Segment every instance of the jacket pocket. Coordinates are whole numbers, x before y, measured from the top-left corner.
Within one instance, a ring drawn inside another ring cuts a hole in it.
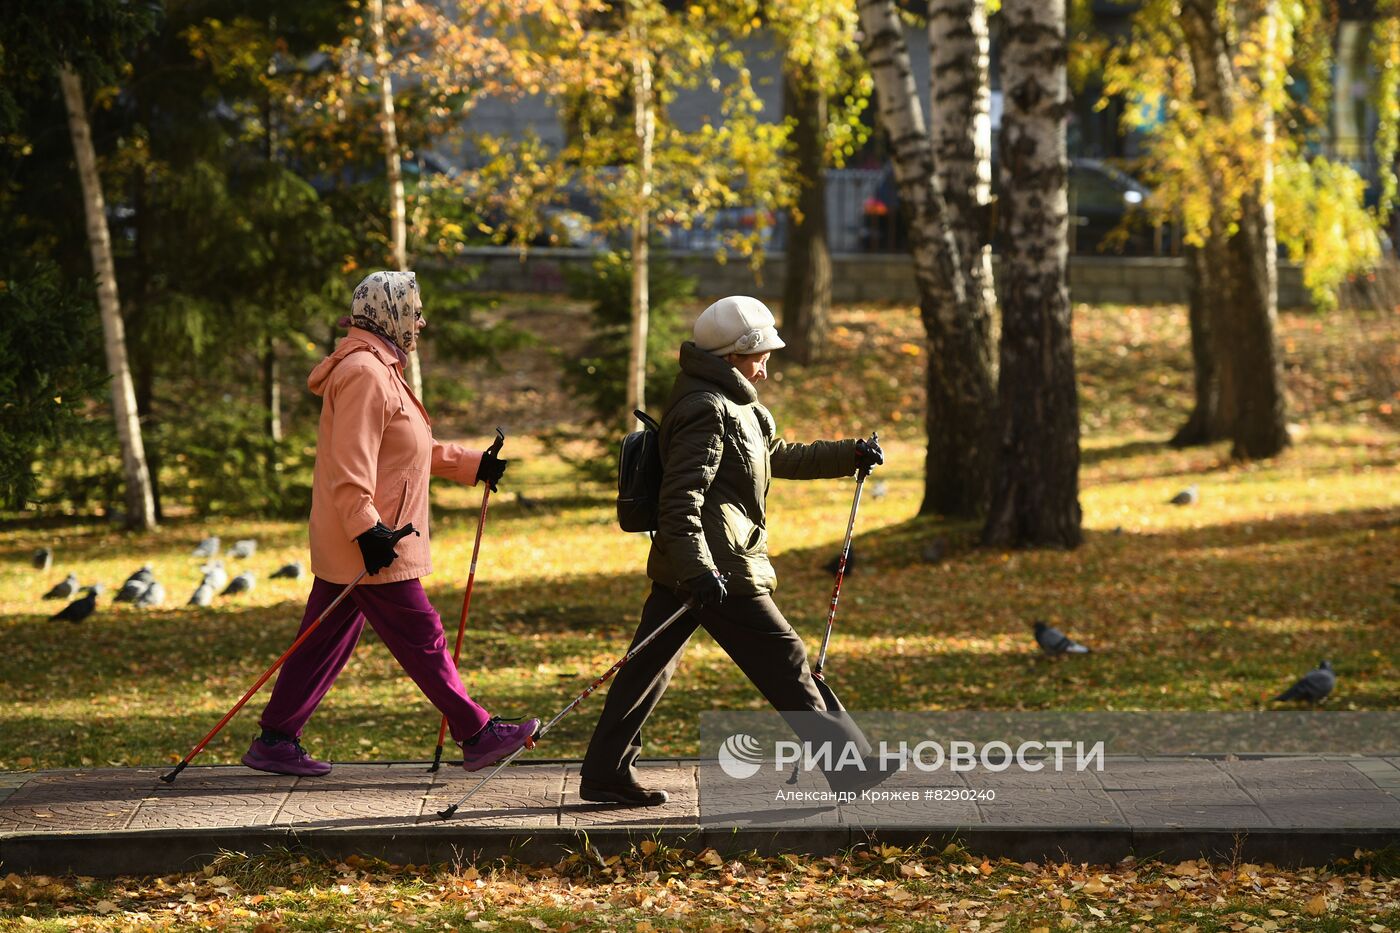
[[[719,511],[723,526],[724,539],[731,553],[738,555],[747,555],[760,549],[766,544],[766,535],[763,528],[753,522],[741,508],[729,503],[721,503]]]

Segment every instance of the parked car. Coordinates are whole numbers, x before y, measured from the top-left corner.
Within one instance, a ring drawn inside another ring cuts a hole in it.
[[[1070,252],[1082,254],[1113,252],[1129,255],[1155,255],[1167,250],[1170,240],[1170,229],[1152,226],[1142,206],[1151,191],[1122,171],[1096,159],[1074,158],[1070,160],[1068,191],[1070,220],[1069,230]],[[908,244],[908,220],[901,209],[893,169],[886,166],[872,194],[864,200],[858,241],[862,251],[884,252],[905,250]],[[1119,242],[1110,239],[1108,235],[1126,223],[1126,238]],[[999,188],[994,170],[994,197]]]
[[[759,243],[764,250],[781,249],[781,220],[771,212],[750,206],[718,209],[697,219],[690,227],[666,226],[661,240],[665,248],[676,251],[715,252],[725,247],[736,237],[747,236],[759,230]]]

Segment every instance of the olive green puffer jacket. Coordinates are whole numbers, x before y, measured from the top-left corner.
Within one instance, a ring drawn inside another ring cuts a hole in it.
[[[771,478],[804,479],[835,478],[856,473],[855,440],[819,441],[809,444],[790,444],[778,438],[773,417],[759,401],[754,386],[724,359],[703,351],[688,340],[680,349],[681,368],[661,422],[660,441],[663,476],[659,507],[659,528],[652,542],[647,569],[650,579],[674,589],[701,574],[715,570],[727,575],[727,592],[739,596],[765,595],[776,589],[776,575],[768,558],[765,501]]]

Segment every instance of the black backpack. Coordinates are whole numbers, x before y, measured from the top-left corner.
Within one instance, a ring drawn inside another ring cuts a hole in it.
[[[660,453],[659,424],[644,412],[637,410],[633,414],[644,425],[643,429],[629,433],[623,438],[619,457],[617,511],[619,526],[625,532],[655,532],[659,525],[659,499],[662,476]]]

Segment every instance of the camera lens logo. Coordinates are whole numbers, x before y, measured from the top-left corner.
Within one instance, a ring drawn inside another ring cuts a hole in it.
[[[725,774],[734,779],[745,779],[751,777],[759,771],[761,766],[761,746],[755,738],[747,734],[740,733],[729,736],[721,745],[718,755],[718,761]]]

